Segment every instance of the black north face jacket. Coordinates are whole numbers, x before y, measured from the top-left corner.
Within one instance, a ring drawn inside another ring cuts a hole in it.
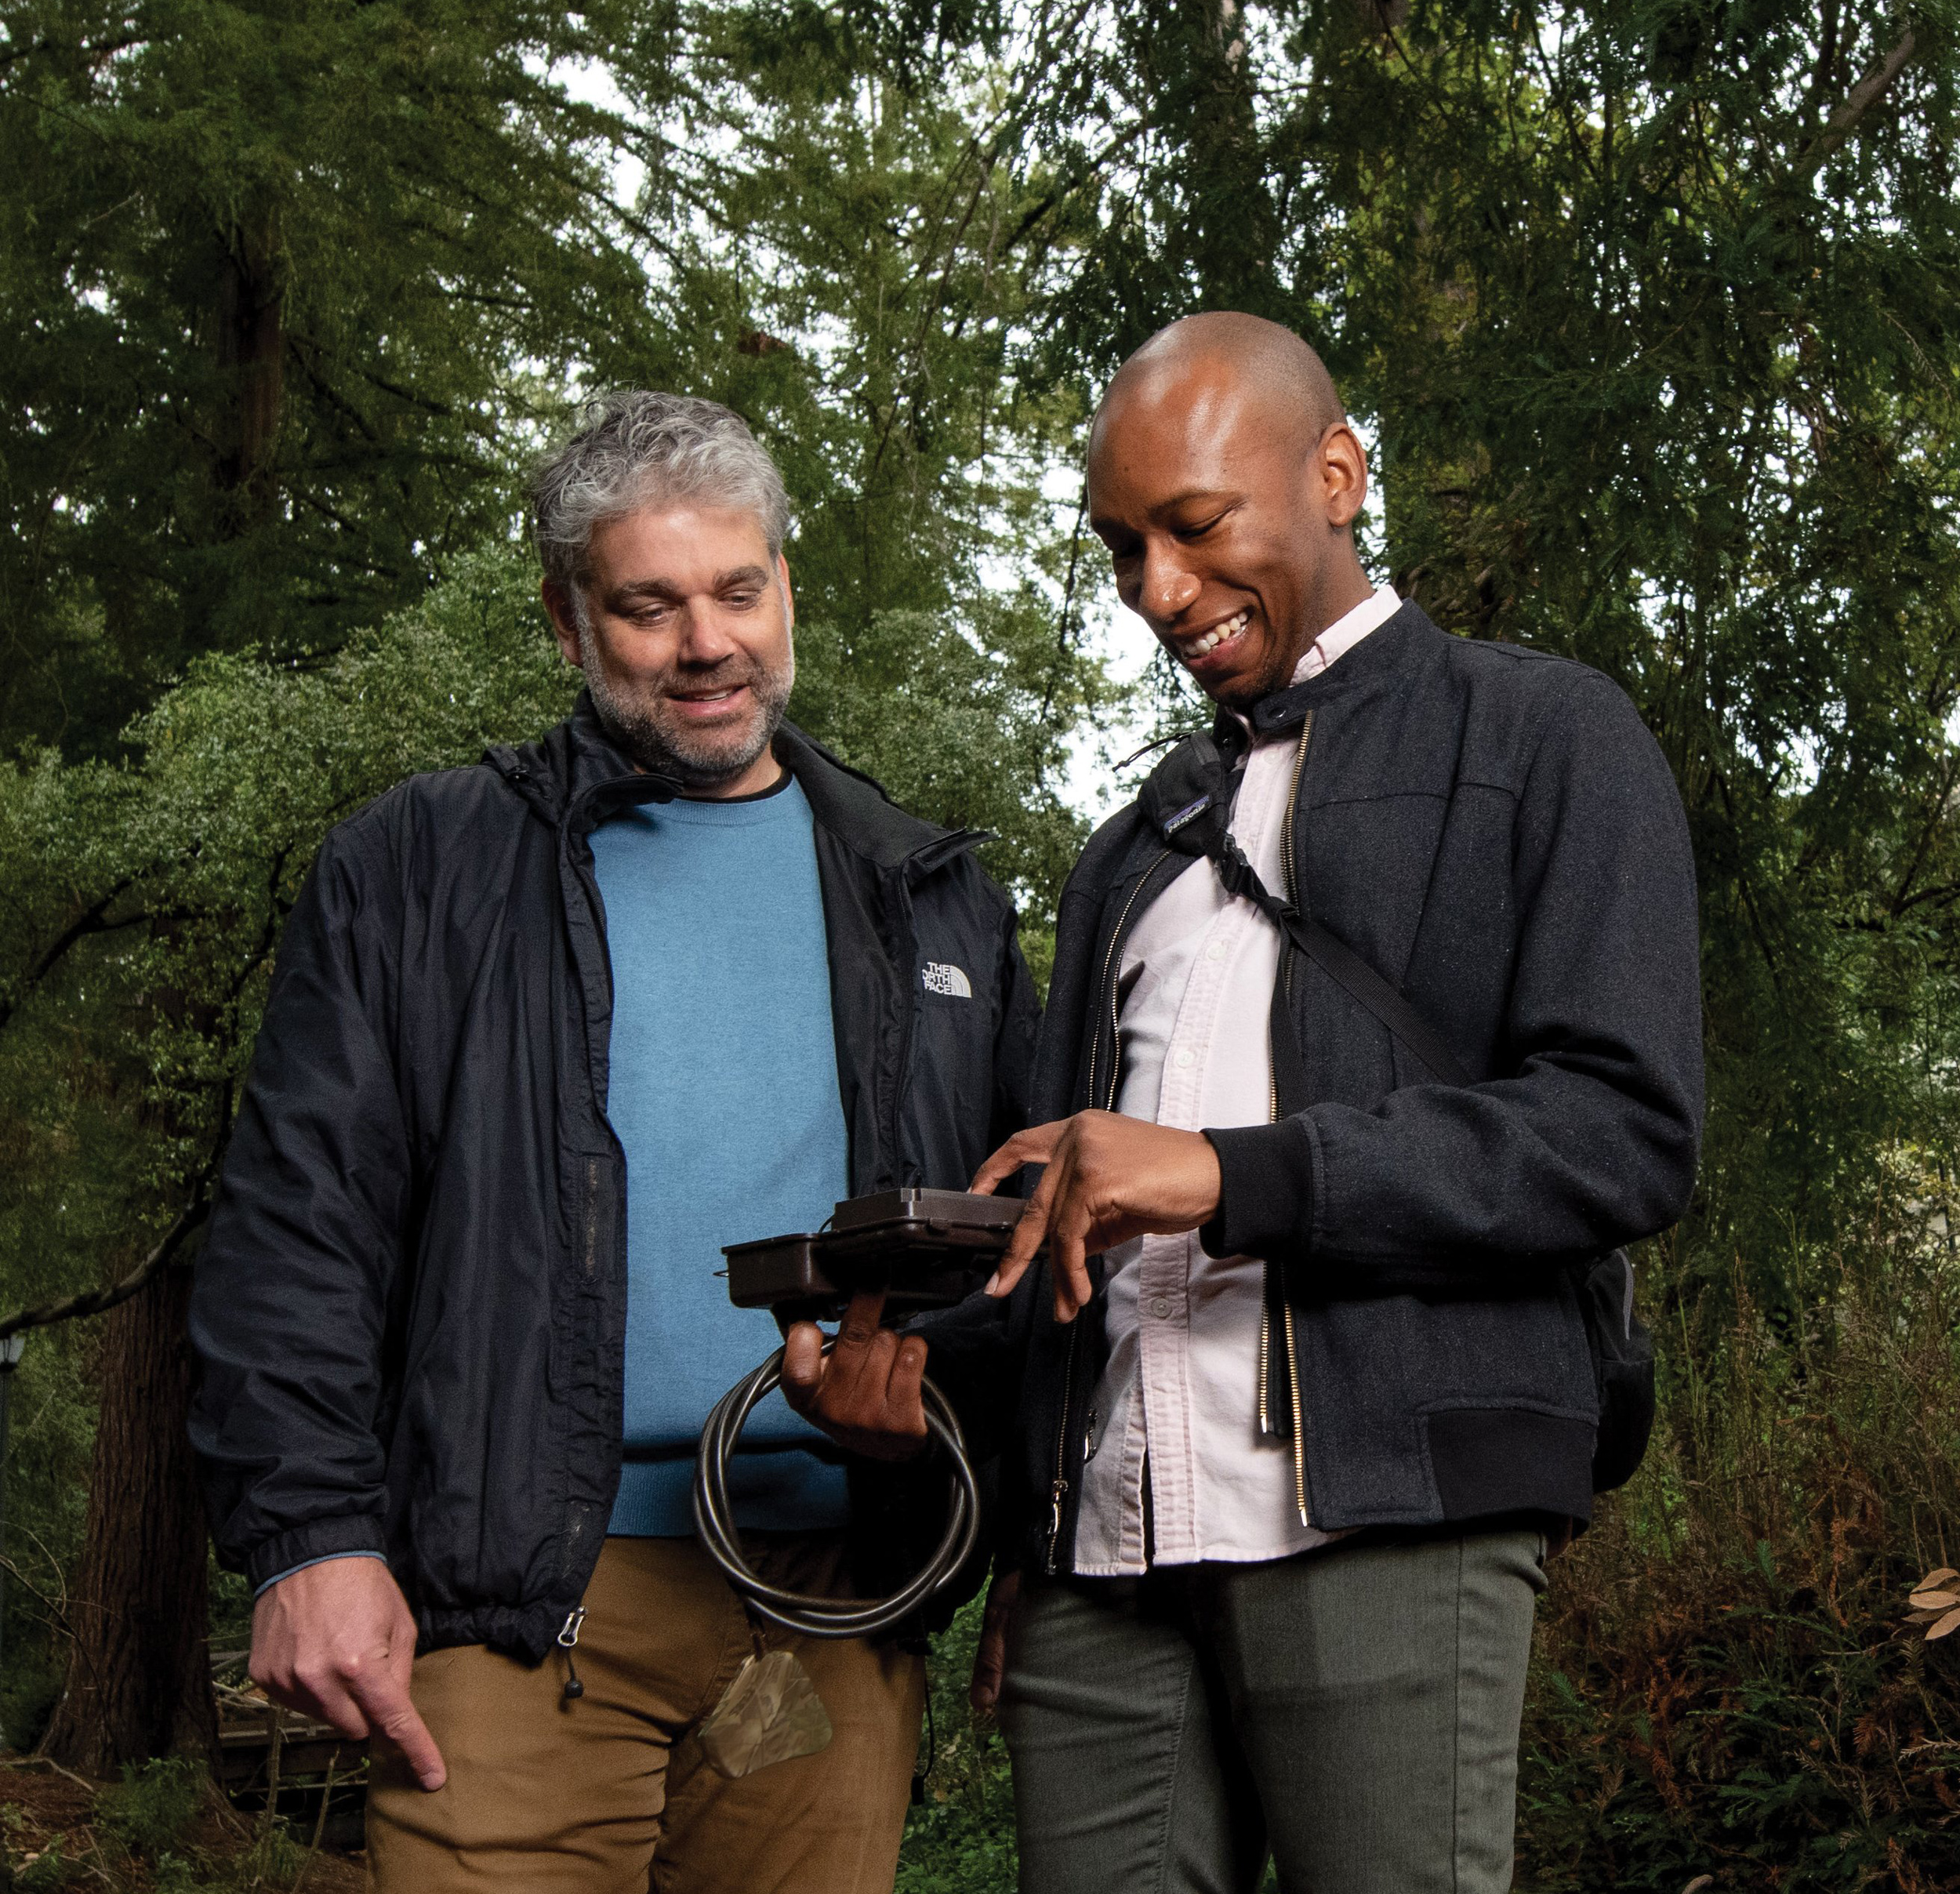
[[[1449,637],[1410,603],[1325,672],[1257,706],[1254,731],[1298,746],[1289,889],[1302,908],[1399,989],[1477,1083],[1440,1084],[1371,1013],[1313,963],[1293,956],[1282,993],[1303,1058],[1305,1094],[1265,1124],[1213,1132],[1223,1181],[1220,1214],[1200,1235],[1208,1253],[1266,1259],[1269,1300],[1292,1317],[1271,1325],[1271,1431],[1292,1438],[1309,1518],[1322,1528],[1425,1529],[1526,1514],[1587,1518],[1599,1397],[1578,1294],[1581,1268],[1602,1253],[1671,1226],[1686,1208],[1695,1173],[1703,1085],[1694,872],[1683,811],[1667,764],[1624,692],[1596,671],[1536,652]],[[1072,1325],[1057,1325],[1045,1268],[1030,1271],[1007,1304],[970,1304],[928,1321],[933,1376],[959,1400],[980,1443],[1007,1449],[1007,1558],[1036,1571],[1070,1570],[1089,1409],[1105,1359],[1103,1291]],[[1096,832],[1064,891],[1033,1108],[1037,1123],[1112,1104],[1120,1066],[1116,980],[1124,942],[1155,898],[1190,865],[1133,802]],[[1244,739],[1221,718],[1221,745]]]
[[[582,698],[572,718],[536,744],[401,785],[330,833],[285,931],[252,1071],[197,1275],[191,1333],[203,1370],[191,1425],[220,1556],[257,1584],[310,1558],[358,1549],[386,1554],[430,1646],[483,1642],[537,1659],[584,1592],[604,1536],[621,1468],[627,1177],[606,1112],[612,985],[603,912],[586,837],[608,812],[648,793]],[[972,858],[978,835],[946,832],[913,817],[788,725],[776,743],[812,808],[853,1195],[902,1185],[960,1187],[997,1142],[1024,1123],[1038,1012],[1008,900]]]

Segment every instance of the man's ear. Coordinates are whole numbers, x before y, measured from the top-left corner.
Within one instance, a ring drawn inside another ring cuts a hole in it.
[[[1327,523],[1336,530],[1348,529],[1362,510],[1367,491],[1367,466],[1365,450],[1348,423],[1344,419],[1332,425],[1323,436],[1316,455]]]
[[[548,578],[541,582],[540,596],[552,625],[560,650],[566,662],[575,668],[583,668],[579,634],[570,600],[560,586]]]

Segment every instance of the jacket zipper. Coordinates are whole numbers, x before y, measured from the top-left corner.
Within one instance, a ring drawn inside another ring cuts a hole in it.
[[[1294,1326],[1291,1308],[1282,1300],[1282,1335],[1287,1359],[1296,1506],[1302,1526],[1310,1525],[1306,1493],[1303,1417]],[[1312,729],[1312,713],[1309,709],[1303,722],[1283,821],[1281,843],[1283,889],[1288,902],[1298,905],[1297,884],[1294,858],[1296,809]],[[1272,1431],[1269,1381],[1271,1344],[1269,1312],[1262,1307],[1259,1346],[1258,1380],[1258,1421],[1262,1435]],[[1279,1107],[1276,1070],[1269,1079],[1269,1123],[1279,1121]],[[1290,960],[1282,952],[1286,996],[1290,998]]]
[[[1112,1110],[1119,1079],[1116,1050],[1120,1040],[1120,1019],[1117,1009],[1116,983],[1110,978],[1133,909],[1160,865],[1174,852],[1167,847],[1161,850],[1148,865],[1122,909],[1100,971],[1099,986],[1108,999],[1108,1021],[1112,1033],[1109,1077],[1106,1088],[1098,1087],[1098,1076],[1100,1068],[1100,1023],[1093,1042],[1087,1089],[1091,1098],[1096,1097],[1100,1089],[1105,1092],[1102,1108]]]
[[[900,973],[899,1043],[895,1079],[886,1115],[887,1160],[891,1185],[902,1186],[909,1181],[904,1174],[902,1154],[905,1106],[911,1088],[913,1043],[919,998],[913,983],[917,978],[918,949],[914,921],[912,875],[927,875],[991,838],[988,832],[962,829],[923,845],[899,863],[891,879],[902,909],[906,956]]]
[[[1054,1576],[1058,1569],[1058,1550],[1065,1500],[1071,1487],[1067,1475],[1067,1452],[1074,1382],[1080,1348],[1080,1318],[1072,1329],[1066,1347],[1062,1404],[1056,1430],[1054,1468],[1050,1493],[1051,1511],[1044,1565],[1046,1575]],[[1173,851],[1166,847],[1149,864],[1122,909],[1100,972],[1101,984],[1108,994],[1112,1035],[1110,1068],[1103,1109],[1113,1108],[1120,1069],[1115,1051],[1120,1037],[1114,983],[1109,978],[1132,911],[1158,869]],[[1088,1090],[1093,1098],[1097,1092],[1101,1025],[1092,1043]]]

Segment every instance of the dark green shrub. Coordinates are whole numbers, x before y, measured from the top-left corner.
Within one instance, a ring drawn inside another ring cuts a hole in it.
[[[103,1791],[96,1801],[95,1822],[100,1831],[151,1861],[157,1861],[180,1841],[194,1819],[209,1791],[209,1774],[201,1761],[176,1756],[125,1768],[121,1784]]]

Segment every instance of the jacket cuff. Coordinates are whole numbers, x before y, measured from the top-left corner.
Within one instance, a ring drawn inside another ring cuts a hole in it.
[[[1306,1247],[1312,1228],[1313,1204],[1311,1151],[1304,1126],[1295,1119],[1274,1123],[1203,1131],[1217,1152],[1221,1176],[1218,1210],[1198,1232],[1202,1248],[1210,1257],[1251,1256],[1265,1259],[1288,1249],[1296,1252]]]
[[[347,1558],[368,1558],[379,1560],[385,1565],[387,1562],[383,1555],[376,1551],[358,1551],[323,1555],[318,1558],[308,1560],[274,1575],[255,1587],[252,1593],[254,1600],[275,1585],[299,1572],[328,1562]]]
[[[245,1575],[255,1595],[264,1585],[303,1565],[347,1553],[369,1553],[387,1558],[387,1550],[380,1515],[358,1514],[320,1519],[288,1530],[255,1547],[246,1560]]]

